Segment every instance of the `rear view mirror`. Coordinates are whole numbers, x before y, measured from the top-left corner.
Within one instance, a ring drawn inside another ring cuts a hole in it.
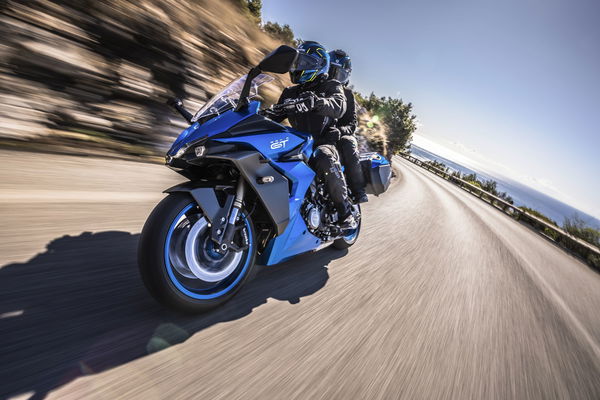
[[[269,54],[255,67],[250,70],[247,77],[239,97],[238,103],[235,109],[238,112],[247,106],[251,87],[253,79],[260,75],[261,72],[268,72],[280,74],[286,73],[297,67],[300,53],[294,48],[286,45],[282,45]]]
[[[258,67],[261,71],[282,74],[288,72],[294,65],[298,57],[298,51],[290,46],[282,45],[268,55],[259,63]]]

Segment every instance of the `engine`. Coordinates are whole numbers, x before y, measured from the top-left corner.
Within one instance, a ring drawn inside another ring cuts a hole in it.
[[[324,241],[329,241],[336,237],[338,233],[338,229],[336,224],[337,220],[337,214],[332,205],[322,183],[317,184],[313,183],[309,189],[309,193],[302,208],[302,215],[309,231],[318,238]]]

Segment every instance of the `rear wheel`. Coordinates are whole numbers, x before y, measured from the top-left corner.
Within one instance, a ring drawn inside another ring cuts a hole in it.
[[[200,312],[219,306],[231,298],[251,276],[256,254],[252,221],[245,213],[241,213],[241,225],[234,237],[234,241],[241,242],[247,237],[248,247],[244,250],[236,252],[231,250],[224,254],[217,253],[210,237],[208,221],[192,198],[187,193],[175,193],[169,195],[158,204],[148,219],[142,231],[138,248],[138,261],[140,273],[146,287],[155,299],[167,306],[189,312]]]
[[[357,240],[360,232],[362,220],[361,210],[359,204],[353,206],[356,208],[358,217],[357,219],[358,225],[356,229],[345,231],[346,235],[338,239],[333,242],[333,247],[340,249],[346,249],[352,246]]]

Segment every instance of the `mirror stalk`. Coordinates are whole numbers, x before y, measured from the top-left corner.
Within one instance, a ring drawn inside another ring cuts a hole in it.
[[[172,107],[190,124],[192,124],[192,122],[193,114],[188,111],[184,106],[182,100],[174,97],[175,98],[170,98],[167,100],[167,104]]]
[[[261,71],[260,67],[253,67],[248,73],[241,93],[239,99],[238,103],[235,109],[236,112],[240,112],[242,109],[248,105],[248,98],[250,91],[253,79],[260,75]]]
[[[256,66],[251,69],[247,75],[246,80],[238,101],[235,111],[239,112],[249,104],[248,98],[250,91],[253,79],[257,77],[262,72],[269,72],[281,74],[284,73],[289,72],[298,60],[299,54],[297,50],[287,45],[282,45],[273,51],[268,55]]]

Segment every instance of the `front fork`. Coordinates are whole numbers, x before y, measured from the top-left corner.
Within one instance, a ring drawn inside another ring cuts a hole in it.
[[[242,205],[245,193],[245,183],[242,177],[240,177],[237,184],[235,197],[231,195],[227,198],[225,205],[220,211],[213,222],[211,229],[211,238],[216,245],[216,251],[224,255],[230,249],[237,251],[241,251],[248,247],[248,242],[247,235],[243,235],[243,243],[241,247],[234,243],[233,240],[235,233],[240,227],[236,225]]]

